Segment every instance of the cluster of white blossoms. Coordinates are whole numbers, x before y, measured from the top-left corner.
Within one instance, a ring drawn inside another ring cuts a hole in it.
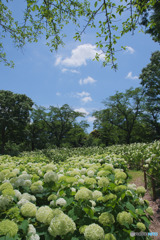
[[[39,208],[36,213],[36,218],[39,222],[49,225],[51,221],[54,216],[53,210],[49,207],[47,206],[43,206]]]
[[[35,217],[36,215],[37,209],[36,205],[30,202],[26,202],[28,203],[23,204],[21,208],[21,214],[26,217]]]
[[[107,212],[103,212],[99,217],[99,222],[104,226],[112,225],[115,221],[115,219],[113,215],[111,213]]]
[[[40,238],[38,234],[36,234],[36,230],[32,224],[29,224],[28,229],[28,234],[27,232],[28,240],[40,240]]]
[[[127,224],[132,224],[133,222],[133,218],[131,214],[127,212],[123,211],[119,213],[118,213],[117,217],[117,221],[122,225]]]
[[[103,228],[101,227],[97,224],[93,223],[94,224],[91,224],[86,227],[85,228],[84,232],[84,236],[86,240],[104,240],[105,236]]]
[[[8,220],[4,220],[0,222],[0,236],[3,235],[10,236],[8,237],[13,237],[17,234],[18,230],[18,226],[15,222]]]
[[[70,235],[77,238],[77,234],[83,234],[81,238],[88,240],[116,240],[117,232],[108,233],[108,229],[113,225],[120,228],[126,224],[132,224],[134,220],[135,231],[137,229],[144,231],[147,229],[141,218],[141,209],[144,209],[146,216],[154,214],[152,210],[141,197],[146,192],[142,186],[137,188],[135,184],[126,184],[127,174],[125,173],[124,160],[114,154],[110,156],[102,156],[82,157],[73,157],[60,164],[47,163],[48,161],[32,161],[32,159],[16,159],[16,163],[10,165],[6,162],[0,168],[0,210],[4,211],[6,220],[0,221],[0,236],[8,236],[13,237],[17,234],[19,238],[21,231],[18,231],[18,224],[26,220],[29,224],[26,240],[40,240],[42,234],[39,229],[43,231],[47,231],[46,235],[51,235],[50,238],[58,238],[67,239]],[[136,209],[135,213],[139,217],[138,221],[124,208],[127,211],[117,212],[120,208],[116,206],[123,201],[130,201],[134,204],[134,197],[135,199]],[[83,214],[86,222],[82,224],[87,224],[88,220],[88,225],[81,225],[81,214]],[[108,210],[107,206],[111,206],[112,203],[117,211]],[[7,231],[6,225],[10,225]]]
[[[49,182],[56,182],[58,180],[58,176],[56,172],[50,171],[48,172],[44,175],[44,182],[48,183]]]
[[[72,233],[76,230],[76,226],[73,220],[65,214],[63,213],[59,213],[61,214],[57,214],[51,221],[50,225],[48,229],[49,232],[53,237],[66,235],[68,233]]]
[[[75,195],[75,199],[78,201],[79,200],[92,200],[93,198],[93,196],[92,191],[91,191],[88,189],[84,187],[79,190],[78,191]]]

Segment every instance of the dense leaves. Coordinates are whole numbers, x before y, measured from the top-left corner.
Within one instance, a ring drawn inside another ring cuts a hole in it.
[[[5,50],[5,42],[3,39],[7,36],[9,36],[17,47],[23,47],[26,42],[37,42],[40,35],[45,35],[46,43],[49,47],[51,51],[57,50],[59,45],[63,45],[66,34],[64,30],[67,24],[71,23],[75,26],[74,39],[80,40],[83,33],[88,31],[89,28],[95,28],[97,40],[95,44],[103,51],[101,53],[96,55],[95,59],[103,58],[103,65],[110,65],[116,69],[117,67],[115,54],[117,50],[117,42],[123,35],[129,32],[134,32],[140,25],[144,25],[147,27],[147,31],[153,36],[153,40],[159,41],[159,5],[158,1],[152,0],[147,0],[143,1],[137,0],[122,0],[117,2],[108,0],[90,1],[85,0],[81,1],[77,0],[72,1],[46,0],[42,1],[34,0],[25,0],[23,6],[23,12],[14,19],[14,7],[12,7],[11,1],[0,1],[0,27],[1,31],[0,54],[0,61],[4,62],[7,66],[13,66],[13,62],[8,61]],[[121,50],[125,48],[125,46],[121,46]],[[142,21],[138,20],[143,17]],[[86,24],[84,26],[84,19]],[[150,18],[150,12],[152,13]]]

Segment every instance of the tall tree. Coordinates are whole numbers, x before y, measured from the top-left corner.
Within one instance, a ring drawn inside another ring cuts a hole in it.
[[[110,123],[122,130],[126,133],[126,141],[129,145],[131,139],[131,135],[137,119],[139,114],[141,110],[142,94],[140,87],[135,89],[131,88],[124,93],[117,92],[115,95],[109,97],[109,99],[105,100],[104,103],[105,106],[111,110],[109,112],[110,114],[108,119]]]
[[[10,91],[0,90],[0,140],[1,146],[0,150],[2,154],[4,153],[5,145],[8,140],[12,141],[18,144],[22,142],[24,139],[25,133],[25,129],[30,119],[29,114],[29,113],[32,108],[33,103],[31,99],[25,95],[23,94],[16,94]]]
[[[154,5],[152,7],[152,5],[147,9],[145,9],[143,14],[142,15],[142,19],[141,24],[145,26],[146,28],[145,33],[150,34],[155,42],[159,42],[160,44],[160,4],[159,0],[156,0]]]
[[[66,0],[24,0],[23,18],[19,20],[19,16],[15,20],[10,8],[11,6],[11,1],[7,0],[5,1],[0,1],[0,39],[4,38],[9,35],[17,47],[22,47],[27,42],[37,42],[40,35],[45,34],[46,38],[46,44],[50,47],[51,51],[58,48],[59,45],[64,44],[63,40],[65,35],[64,28],[65,25],[71,22],[75,25],[75,34],[74,38],[80,40],[83,33],[87,31],[88,28],[96,28],[96,38],[97,36],[96,46],[101,48],[104,59],[104,65],[109,64],[116,68],[115,58],[116,46],[117,41],[125,34],[129,32],[134,32],[136,28],[141,25],[139,18],[146,12],[150,12],[153,8],[156,14],[159,8],[156,0],[122,0],[118,1],[108,0],[96,0],[92,1],[82,0],[72,0],[74,1]],[[5,41],[0,41],[0,61],[3,61],[7,65],[11,64],[6,57],[5,48]],[[147,19],[147,25],[149,28],[153,26],[153,23],[159,23],[159,18],[155,17],[153,22],[151,17]],[[156,35],[159,28],[155,27],[152,31],[152,35]],[[100,56],[98,54],[94,57],[98,60]],[[83,21],[80,21],[81,17],[83,17]],[[17,1],[13,0],[13,4]],[[84,27],[84,19],[86,23]],[[122,45],[122,49],[126,48]]]
[[[160,138],[160,51],[157,51],[151,54],[150,62],[146,67],[142,69],[142,72],[139,77],[141,80],[141,84],[143,88],[145,98],[144,107],[144,117],[151,125],[156,131],[156,138]]]
[[[82,113],[76,112],[67,104],[64,104],[62,107],[58,107],[50,106],[45,113],[43,110],[45,110],[41,108],[39,114],[40,112],[40,119],[44,120],[48,127],[49,140],[54,144],[59,147],[60,147],[63,142],[64,142],[67,135],[72,128],[75,123],[75,122],[78,117],[82,117],[83,115]]]

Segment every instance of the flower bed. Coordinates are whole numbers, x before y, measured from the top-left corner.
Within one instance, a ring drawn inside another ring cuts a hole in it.
[[[48,159],[34,156],[29,158],[25,156],[21,158],[5,156],[0,157],[0,233],[0,240],[5,239],[47,240],[57,239],[74,240],[100,240],[117,239],[119,240],[136,239],[130,236],[130,232],[149,232],[150,217],[153,213],[147,201],[142,199],[145,192],[145,188],[125,183],[128,177],[127,170],[127,164],[125,160],[119,156],[111,154],[102,157],[97,155],[88,157],[83,156],[70,158],[64,162],[58,163],[49,163]],[[145,237],[140,238],[145,240]]]

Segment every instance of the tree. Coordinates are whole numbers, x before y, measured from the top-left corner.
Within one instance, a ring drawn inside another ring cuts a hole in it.
[[[59,147],[60,147],[63,142],[65,142],[66,137],[67,139],[67,134],[70,132],[74,125],[78,117],[83,117],[83,114],[78,112],[76,112],[72,109],[70,107],[68,104],[65,104],[61,107],[57,107],[51,106],[47,109],[41,107],[40,109],[39,107],[39,119],[44,120],[48,128],[48,138],[50,142],[50,143],[54,144]]]
[[[131,88],[124,93],[116,92],[116,94],[112,96],[108,97],[110,98],[108,99],[103,102],[104,104],[109,110],[107,111],[109,115],[107,118],[110,124],[111,124],[117,127],[126,133],[126,143],[130,144],[131,139],[131,135],[137,119],[141,110],[142,94],[140,87],[135,89]]]
[[[146,28],[146,29],[145,33],[150,34],[155,42],[159,42],[160,44],[160,2],[157,0],[154,5],[147,9],[146,9],[142,15],[142,20],[141,24],[145,26]],[[152,14],[149,13],[152,12]]]
[[[25,95],[23,94],[16,94],[10,91],[0,90],[0,140],[1,146],[0,151],[3,155],[7,141],[12,141],[15,143],[20,144],[24,139],[25,133],[25,129],[30,120],[29,115],[30,111],[32,108],[33,103],[31,99]]]
[[[113,124],[111,120],[112,118],[113,112],[112,114],[112,109],[109,108],[94,112],[93,115],[95,118],[94,125],[94,129],[97,129],[99,134],[97,134],[97,138],[100,138],[102,141],[106,146],[125,142],[123,131]],[[93,131],[92,134],[93,136]],[[93,130],[95,131],[97,130]]]
[[[27,137],[26,141],[28,144],[31,151],[32,149],[32,151],[36,149],[42,149],[46,148],[47,144],[49,144],[49,140],[48,131],[49,133],[48,127],[46,123],[43,119],[40,118],[40,115],[45,114],[45,112],[43,112],[42,108],[38,108],[36,105],[37,108],[32,109],[30,116],[30,122],[27,127]]]
[[[97,39],[96,46],[101,48],[104,59],[103,65],[111,64],[113,68],[117,67],[115,60],[116,44],[120,37],[129,32],[132,32],[142,24],[139,20],[146,12],[150,12],[153,8],[156,14],[159,8],[156,0],[123,0],[119,1],[103,0],[96,0],[92,1],[82,0],[84,1],[76,0],[71,1],[69,0],[45,0],[41,1],[35,0],[24,0],[24,11],[23,20],[14,19],[13,15],[9,7],[10,0],[6,0],[5,4],[0,1],[0,33],[1,31],[0,39],[5,38],[7,34],[9,35],[17,47],[22,47],[27,42],[37,42],[40,35],[45,34],[47,43],[51,50],[57,50],[59,45],[63,45],[64,43],[65,32],[63,31],[65,25],[71,22],[80,30],[75,30],[75,39],[81,40],[81,35],[89,28],[95,28],[97,33],[96,34]],[[6,55],[4,46],[5,42],[1,40],[0,45],[0,60],[4,62],[6,65],[10,65],[14,63],[8,61]],[[153,23],[158,23],[159,19],[157,17],[147,18],[147,28],[154,27]],[[158,27],[155,27],[151,34],[157,36]],[[98,60],[100,56],[98,54],[94,57]],[[85,19],[86,25],[81,26]],[[120,48],[124,49],[125,45]],[[81,21],[81,17],[83,17],[83,21]]]
[[[160,51],[157,51],[151,54],[150,62],[146,67],[142,69],[142,72],[139,77],[141,80],[141,86],[142,84],[145,99],[144,104],[144,119],[151,124],[151,126],[155,129],[156,133],[156,138],[160,138],[160,105]]]

